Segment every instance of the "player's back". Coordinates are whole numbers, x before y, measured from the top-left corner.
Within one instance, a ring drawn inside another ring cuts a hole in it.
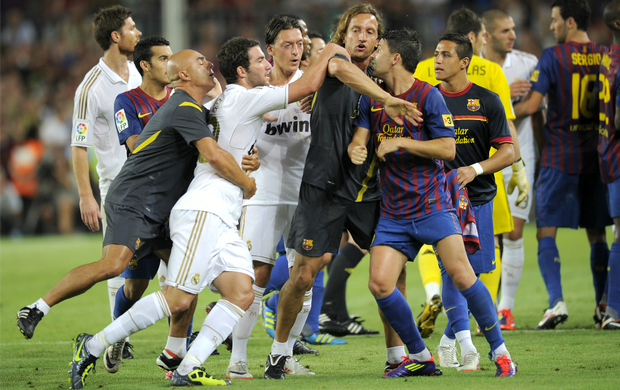
[[[599,96],[600,106],[598,148],[601,178],[604,183],[609,183],[616,180],[620,175],[620,135],[615,127],[616,106],[619,106],[618,101],[619,97],[617,93],[620,88],[620,46],[612,44],[608,53],[603,56],[600,69],[600,84],[599,88],[600,92]]]

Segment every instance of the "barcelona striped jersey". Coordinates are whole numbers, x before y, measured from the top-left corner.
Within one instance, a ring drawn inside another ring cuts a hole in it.
[[[457,168],[446,173],[447,186],[449,191],[453,207],[455,210],[463,235],[463,239],[465,247],[468,253],[472,254],[481,249],[474,212],[473,212],[468,195],[467,187],[459,189],[460,185],[457,178],[458,172]]]
[[[604,183],[609,183],[614,181],[620,177],[620,129],[615,129],[615,123],[616,107],[620,107],[620,46],[612,44],[609,53],[603,55],[601,63],[599,78],[599,99],[600,103],[598,149],[601,178]]]

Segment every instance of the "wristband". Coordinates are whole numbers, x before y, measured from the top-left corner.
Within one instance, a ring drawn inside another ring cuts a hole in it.
[[[477,176],[483,174],[483,169],[479,163],[477,163],[470,165],[475,171]]]

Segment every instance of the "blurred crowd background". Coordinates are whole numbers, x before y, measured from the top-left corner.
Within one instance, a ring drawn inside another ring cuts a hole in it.
[[[69,234],[75,231],[86,231],[79,216],[79,199],[71,170],[70,139],[74,92],[84,76],[98,61],[103,53],[93,39],[90,24],[98,8],[119,3],[132,9],[134,19],[144,36],[162,35],[162,0],[1,0],[0,91],[0,198],[1,234],[16,237],[26,234]],[[343,10],[360,1],[344,0],[186,0],[187,12],[184,20],[190,47],[201,52],[213,63],[220,45],[231,37],[239,35],[262,40],[264,26],[273,15],[280,13],[294,14],[305,20],[309,29],[329,38],[332,27]],[[387,29],[407,27],[417,30],[423,39],[424,57],[431,56],[437,40],[444,31],[447,18],[452,11],[465,6],[480,14],[494,7],[503,10],[512,16],[516,24],[517,37],[516,48],[539,56],[542,50],[556,43],[549,29],[551,0],[370,0],[382,13]],[[605,44],[611,44],[611,35],[602,21],[602,10],[607,2],[603,0],[590,0],[593,16],[588,32],[592,40]],[[93,183],[98,179],[93,168]],[[186,48],[172,47],[173,52]]]

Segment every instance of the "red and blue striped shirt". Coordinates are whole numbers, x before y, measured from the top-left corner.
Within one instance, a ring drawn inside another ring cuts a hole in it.
[[[620,106],[620,46],[612,44],[609,53],[604,55],[601,63],[599,79],[599,88],[600,92],[599,97],[600,103],[598,149],[601,178],[604,183],[609,183],[614,181],[620,177],[620,129],[615,129],[615,122],[616,108]]]

